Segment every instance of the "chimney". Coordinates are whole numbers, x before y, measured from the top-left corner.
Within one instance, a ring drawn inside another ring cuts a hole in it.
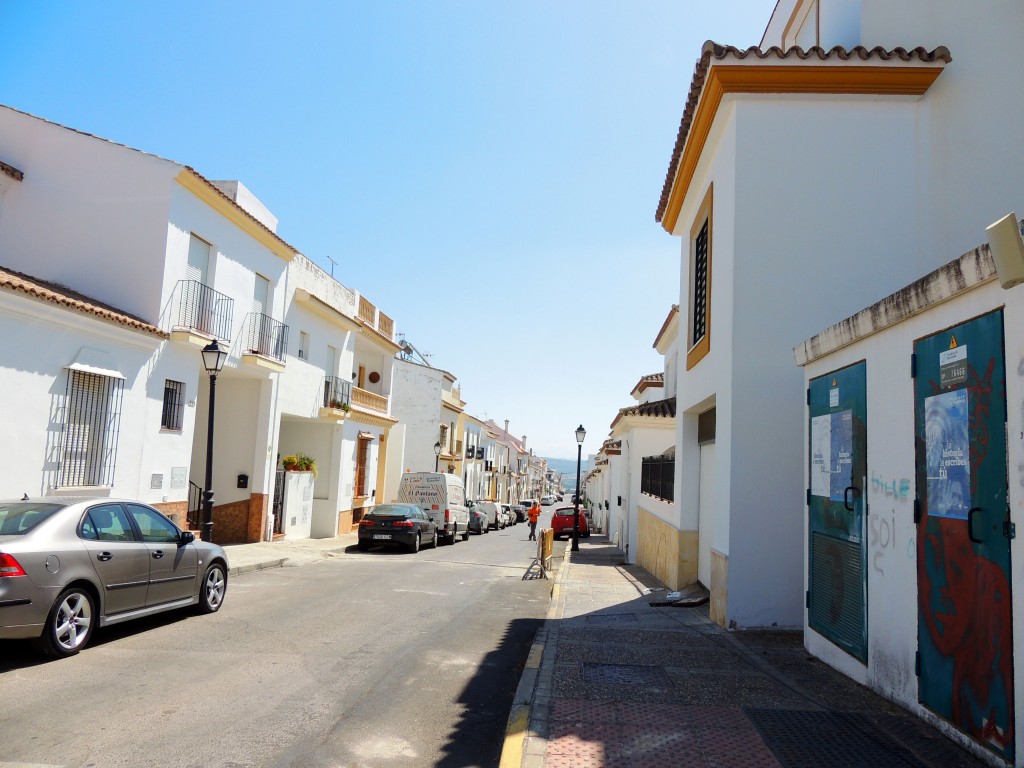
[[[262,202],[258,200],[252,192],[239,181],[235,180],[216,180],[210,182],[235,203],[265,226],[272,232],[276,233],[278,220]]]
[[[506,437],[509,435],[508,429],[509,427],[509,421],[507,418],[504,422],[504,430]]]

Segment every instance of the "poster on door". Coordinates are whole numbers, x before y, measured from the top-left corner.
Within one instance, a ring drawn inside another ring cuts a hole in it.
[[[851,410],[817,416],[811,418],[811,495],[828,498],[833,501],[842,501],[847,488],[852,485],[853,423]]]
[[[926,472],[929,515],[949,518],[966,519],[971,505],[970,492],[970,467],[969,418],[967,390],[961,389],[932,396],[925,399]]]

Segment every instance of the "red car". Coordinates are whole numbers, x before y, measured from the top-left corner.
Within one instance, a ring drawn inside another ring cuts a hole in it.
[[[574,507],[569,507],[555,508],[552,517],[551,526],[555,540],[564,536],[571,538],[573,531]],[[579,534],[580,538],[588,538],[590,535],[590,529],[589,522],[583,509],[579,509]]]

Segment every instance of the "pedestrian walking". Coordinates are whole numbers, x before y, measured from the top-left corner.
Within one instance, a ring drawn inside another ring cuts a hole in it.
[[[528,512],[529,525],[530,529],[529,540],[536,541],[536,528],[540,512],[540,508],[538,503],[535,500]]]

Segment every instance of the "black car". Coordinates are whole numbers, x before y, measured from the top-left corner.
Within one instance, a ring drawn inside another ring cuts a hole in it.
[[[419,551],[421,545],[436,547],[438,540],[437,526],[418,505],[397,503],[378,505],[364,515],[359,523],[357,547],[361,551],[367,551],[372,545],[400,545],[415,553]]]
[[[512,505],[512,510],[515,515],[518,522],[527,522],[527,511],[525,507],[517,504],[518,505]]]

